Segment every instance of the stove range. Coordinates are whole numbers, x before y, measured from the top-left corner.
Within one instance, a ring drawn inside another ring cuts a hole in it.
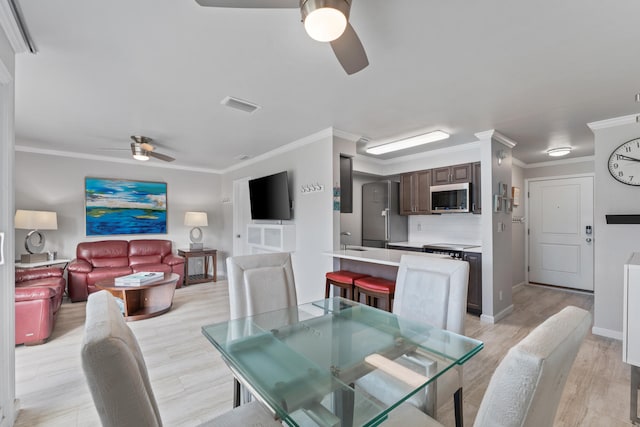
[[[423,251],[427,253],[443,254],[451,256],[453,258],[461,259],[463,252],[467,249],[472,248],[478,245],[463,244],[443,243],[434,243],[434,244],[423,245]]]

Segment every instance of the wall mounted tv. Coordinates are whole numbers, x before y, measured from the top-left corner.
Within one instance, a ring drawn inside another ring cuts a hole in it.
[[[291,220],[291,205],[289,196],[288,175],[286,171],[250,180],[249,185],[251,216],[253,220]]]

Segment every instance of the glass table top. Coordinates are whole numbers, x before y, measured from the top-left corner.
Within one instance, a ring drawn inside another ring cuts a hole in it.
[[[238,380],[247,386],[287,424],[293,426],[330,426],[339,424],[343,426],[374,426],[383,421],[392,409],[433,382],[437,377],[454,366],[463,364],[484,347],[482,342],[431,326],[405,319],[384,311],[338,297],[203,327],[202,332],[220,352]],[[401,392],[394,404],[385,404],[354,385],[354,381],[374,371],[379,371],[400,383]],[[428,370],[410,370],[404,360],[428,360]]]

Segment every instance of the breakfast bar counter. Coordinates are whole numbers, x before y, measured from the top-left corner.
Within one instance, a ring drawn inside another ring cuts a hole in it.
[[[450,258],[446,255],[431,254],[411,251],[363,247],[344,249],[324,253],[324,255],[330,256],[334,258],[334,270],[347,270],[355,272],[383,278],[390,280],[395,280],[402,255],[414,255],[427,257]]]

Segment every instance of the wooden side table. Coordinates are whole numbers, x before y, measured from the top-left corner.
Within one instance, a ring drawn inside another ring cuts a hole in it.
[[[189,286],[187,285],[212,281],[217,283],[217,250],[210,248],[204,248],[202,249],[178,249],[178,255],[183,256],[186,260],[185,265],[184,286]],[[204,258],[203,274],[196,274],[190,275],[188,274],[189,262],[188,263],[189,258],[197,258],[199,257]],[[211,259],[213,270],[213,274],[212,276],[208,274],[209,268],[209,260]]]

